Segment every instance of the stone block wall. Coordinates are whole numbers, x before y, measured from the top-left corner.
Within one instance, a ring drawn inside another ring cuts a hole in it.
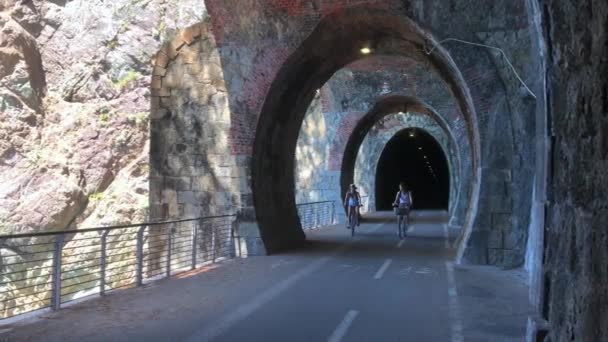
[[[574,8],[572,2],[560,0],[541,0],[542,26],[546,33],[548,78],[547,77],[548,109],[552,138],[549,164],[548,201],[545,229],[544,272],[542,280],[544,299],[541,303],[539,312],[543,318],[549,321],[549,337],[551,341],[604,341],[608,335],[608,231],[606,227],[608,220],[608,198],[605,193],[608,186],[608,89],[608,30],[608,3],[600,0],[579,1]]]
[[[226,83],[219,51],[208,22],[195,25],[181,32],[179,36],[156,55],[154,61],[154,74],[152,86],[151,143],[151,174],[150,215],[155,219],[173,219],[238,214],[241,207],[252,205],[249,187],[249,159],[245,156],[225,153],[237,142],[231,136],[233,126]],[[245,242],[252,243],[247,249],[250,254],[264,253],[260,248],[259,234],[251,233],[245,225],[240,229]]]

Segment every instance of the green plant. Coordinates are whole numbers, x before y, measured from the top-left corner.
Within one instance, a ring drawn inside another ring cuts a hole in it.
[[[45,157],[43,152],[40,150],[32,150],[27,153],[26,157],[30,162],[30,163],[34,165],[39,166],[42,161],[44,158]]]
[[[134,124],[139,125],[144,124],[148,122],[148,113],[146,112],[139,112],[137,113],[128,115],[127,119],[130,124]]]
[[[119,44],[118,41],[117,37],[114,37],[106,43],[106,46],[111,50],[113,50],[117,48]]]
[[[0,221],[0,234],[8,234],[10,232],[10,228],[9,225],[4,222]]]
[[[140,73],[132,70],[130,70],[123,76],[114,82],[114,86],[118,89],[121,90],[123,89],[142,76]]]
[[[104,196],[105,195],[101,192],[95,192],[95,193],[90,194],[88,198],[90,202],[98,202],[102,200]]]
[[[102,126],[106,126],[110,119],[110,115],[108,113],[104,113],[99,116],[99,121]]]

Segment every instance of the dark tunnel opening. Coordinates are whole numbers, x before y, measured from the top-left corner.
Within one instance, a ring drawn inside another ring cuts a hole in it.
[[[413,209],[448,209],[449,195],[449,169],[446,157],[439,143],[428,133],[421,129],[409,128],[398,133],[388,142],[383,151],[379,160],[376,173],[376,207],[377,211],[391,210],[393,201],[398,190],[398,186],[401,181],[406,182],[412,192],[414,204]]]

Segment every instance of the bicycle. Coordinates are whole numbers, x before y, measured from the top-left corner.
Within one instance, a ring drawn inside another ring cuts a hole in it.
[[[397,215],[397,223],[398,233],[399,239],[404,239],[407,235],[407,231],[409,223],[409,207],[402,208],[396,207],[395,206],[395,211]]]
[[[348,225],[350,230],[351,228],[351,236],[352,238],[355,234],[355,227],[359,225],[359,218],[358,211],[354,209],[357,207],[351,207],[349,208],[348,209]]]

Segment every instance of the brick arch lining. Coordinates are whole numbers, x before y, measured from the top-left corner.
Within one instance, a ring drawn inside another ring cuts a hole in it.
[[[404,55],[429,64],[450,87],[467,121],[469,138],[473,149],[474,171],[478,163],[479,139],[475,130],[476,118],[470,95],[461,75],[447,53],[439,48],[436,53],[429,56],[423,53],[424,42],[433,39],[408,19],[366,9],[349,9],[324,18],[313,32],[288,59],[275,78],[266,97],[256,131],[256,138],[253,151],[252,172],[253,195],[257,222],[267,250],[271,252],[299,245],[304,241],[304,235],[300,227],[295,205],[294,182],[294,156],[298,132],[307,109],[315,93],[336,71],[361,57],[360,48],[366,45],[374,45],[375,53],[382,55]]]

